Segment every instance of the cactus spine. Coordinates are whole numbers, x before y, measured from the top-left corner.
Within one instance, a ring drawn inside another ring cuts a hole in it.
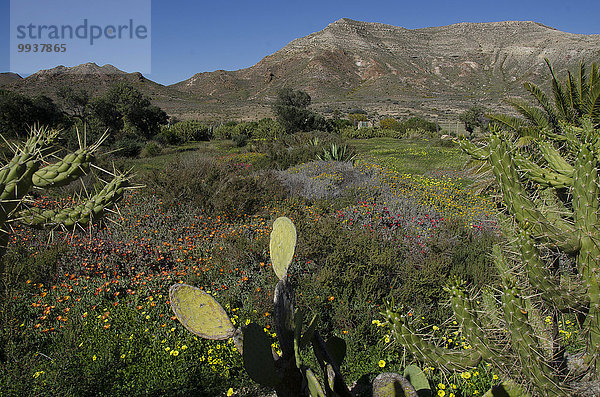
[[[121,199],[125,188],[129,187],[128,176],[119,173],[98,192],[84,202],[74,206],[55,211],[51,210],[44,211],[36,207],[28,208],[23,204],[32,188],[49,188],[65,185],[79,178],[89,170],[95,152],[106,138],[105,134],[94,145],[88,146],[80,141],[80,147],[76,152],[68,154],[56,163],[41,168],[54,146],[58,135],[58,131],[40,127],[33,127],[24,145],[9,144],[14,154],[11,160],[0,169],[0,256],[4,253],[8,237],[7,223],[18,221],[30,226],[40,228],[70,227],[86,225],[99,219],[107,209]]]
[[[525,86],[542,108],[532,107],[521,101],[512,101],[512,105],[525,119],[503,116],[491,116],[497,123],[483,148],[464,140],[460,142],[463,150],[475,159],[486,161],[491,166],[507,211],[515,221],[518,236],[515,243],[518,248],[520,265],[513,272],[498,246],[494,250],[494,259],[502,278],[501,300],[504,319],[510,340],[510,349],[487,338],[478,320],[474,307],[462,288],[456,284],[450,288],[455,315],[469,341],[477,353],[474,357],[493,364],[508,377],[531,385],[528,391],[547,396],[571,396],[573,381],[578,376],[597,381],[600,374],[600,237],[599,222],[600,192],[598,164],[600,160],[600,70],[593,64],[588,78],[582,64],[577,82],[569,73],[566,86],[559,83],[551,68],[555,109],[544,93],[531,83]],[[571,313],[578,316],[586,341],[584,356],[587,368],[575,374],[565,374],[566,359],[557,330],[548,337],[539,335],[539,307],[550,319],[555,330],[560,313]],[[469,361],[465,355],[456,358],[423,341],[404,326],[397,326],[397,314],[387,311],[388,318],[398,339],[418,356],[451,369],[477,364],[477,360]],[[571,260],[568,272],[560,271],[553,263],[558,251]],[[531,296],[540,297],[540,302],[534,305]],[[508,379],[507,388],[518,387]],[[544,347],[550,344],[550,354],[545,353]],[[515,362],[519,364],[516,370],[509,369]],[[522,142],[534,143],[523,147]]]
[[[280,355],[272,349],[268,337],[259,325],[252,323],[236,330],[220,305],[209,295],[197,288],[183,284],[175,284],[170,289],[170,303],[173,311],[177,317],[188,330],[207,339],[225,339],[232,337],[242,355],[244,366],[249,376],[259,384],[274,388],[278,396],[349,397],[353,395],[348,388],[340,371],[341,366],[346,354],[346,344],[344,340],[334,336],[325,341],[316,329],[318,320],[315,315],[307,327],[303,328],[304,314],[296,309],[294,291],[287,279],[288,269],[293,259],[296,240],[296,229],[291,220],[282,216],[274,221],[270,244],[270,251],[274,270],[279,280],[275,288],[274,299],[274,323],[282,354]],[[415,389],[407,379],[397,373],[392,376],[379,378],[373,385],[373,395],[386,396],[404,395],[417,396]],[[302,359],[302,352],[310,346],[321,368],[323,381],[320,381],[314,371],[305,365]],[[409,368],[407,372],[419,390],[424,391],[430,388],[423,374],[415,368]]]

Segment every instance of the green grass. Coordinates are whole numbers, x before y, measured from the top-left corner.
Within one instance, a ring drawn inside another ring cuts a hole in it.
[[[241,152],[245,149],[236,147],[230,140],[214,140],[206,142],[193,142],[182,145],[170,147],[164,150],[162,154],[157,156],[131,159],[123,159],[123,167],[127,169],[133,167],[136,174],[144,174],[164,169],[170,163],[179,157],[184,157],[192,153],[205,153],[207,157]]]
[[[468,159],[467,155],[463,153],[457,145],[443,146],[436,145],[431,141],[423,139],[417,140],[386,138],[373,138],[369,139],[352,140],[348,141],[363,157],[367,156],[398,172],[419,175],[430,175],[436,172],[453,171],[462,170]]]

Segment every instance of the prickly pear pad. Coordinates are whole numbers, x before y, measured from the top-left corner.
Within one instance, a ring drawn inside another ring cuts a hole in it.
[[[224,309],[220,305],[212,296],[200,289],[186,284],[175,284],[169,289],[170,302],[172,309],[179,320],[190,332],[207,339],[218,340],[226,340],[234,335],[235,329]]]
[[[290,219],[286,217],[280,217],[275,220],[271,234],[270,241],[270,251],[273,268],[278,278],[282,280],[286,277],[288,268],[293,258],[297,239],[296,234],[296,228]]]

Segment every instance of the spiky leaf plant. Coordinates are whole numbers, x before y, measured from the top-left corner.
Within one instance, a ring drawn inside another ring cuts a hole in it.
[[[462,352],[452,352],[432,346],[410,331],[402,318],[392,311],[386,312],[397,338],[417,356],[450,370],[473,367],[483,360],[492,364],[508,379],[512,379],[521,385],[523,392],[543,396],[572,396],[584,383],[600,389],[600,243],[599,217],[600,201],[600,127],[598,110],[600,106],[600,74],[594,64],[588,78],[582,64],[577,81],[569,73],[566,84],[560,84],[552,73],[554,108],[544,94],[533,85],[527,85],[542,109],[527,106],[520,102],[512,102],[526,119],[495,117],[496,123],[483,148],[466,141],[461,142],[462,149],[473,157],[488,163],[500,188],[506,212],[513,221],[516,236],[506,251],[496,247],[493,252],[495,263],[502,278],[500,297],[503,319],[499,319],[506,331],[498,333],[484,325],[488,312],[480,312],[459,283],[449,287],[455,316],[473,349]],[[583,358],[583,365],[573,366],[565,350],[566,339],[558,330],[558,324],[564,315],[573,317],[585,341],[580,351],[570,353]],[[535,138],[524,148],[522,137]],[[513,246],[517,252],[510,256],[505,254]]]
[[[340,145],[333,142],[330,146],[323,149],[323,153],[316,156],[317,160],[324,161],[354,161],[356,157],[356,153],[355,153],[346,145]]]

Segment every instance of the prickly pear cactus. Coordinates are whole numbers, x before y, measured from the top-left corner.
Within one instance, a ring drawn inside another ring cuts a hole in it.
[[[198,288],[184,284],[174,284],[169,291],[169,295],[172,309],[177,317],[187,330],[206,339],[217,340],[225,340],[234,336],[235,329],[226,312],[216,300],[210,295],[204,291]]]
[[[282,280],[286,277],[288,268],[293,258],[296,244],[296,228],[290,219],[286,217],[280,217],[275,220],[270,240],[270,251],[273,268],[278,278]]]
[[[244,367],[251,378],[261,385],[274,388],[278,396],[283,397],[309,396],[314,397],[350,397],[354,395],[348,388],[340,371],[341,366],[346,354],[346,344],[344,340],[334,336],[325,341],[316,329],[318,321],[315,315],[305,329],[303,313],[295,309],[294,292],[287,280],[287,269],[293,257],[296,241],[296,229],[290,219],[282,217],[274,222],[270,246],[274,270],[279,278],[274,294],[274,323],[282,352],[281,356],[272,349],[269,336],[265,334],[262,327],[252,322],[238,330],[234,328],[225,311],[212,297],[200,289],[184,284],[175,284],[170,289],[170,304],[173,311],[182,324],[193,333],[208,339],[225,339],[232,337],[236,346],[242,355]],[[374,390],[381,390],[380,396],[417,396],[416,391],[407,379],[397,374],[393,376],[381,378],[373,385]],[[304,364],[301,353],[311,347],[323,374],[321,381],[313,370]],[[428,382],[417,368],[408,368],[410,374],[421,391],[429,390]]]

